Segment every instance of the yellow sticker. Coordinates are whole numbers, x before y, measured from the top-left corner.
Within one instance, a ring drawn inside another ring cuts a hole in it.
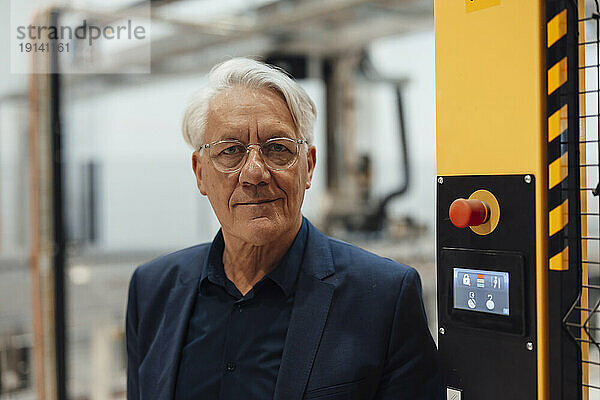
[[[470,12],[476,11],[487,8],[500,5],[501,0],[465,0],[465,9],[467,13]]]

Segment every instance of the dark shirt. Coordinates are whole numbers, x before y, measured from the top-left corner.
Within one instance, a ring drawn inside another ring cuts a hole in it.
[[[249,399],[269,399],[273,396],[293,304],[297,278],[302,261],[307,234],[307,225],[304,221],[293,243],[277,267],[255,284],[244,296],[225,275],[222,260],[224,245],[221,230],[214,239],[201,276],[194,310],[190,319],[186,342],[182,352],[176,386],[175,400],[228,399],[232,400]]]

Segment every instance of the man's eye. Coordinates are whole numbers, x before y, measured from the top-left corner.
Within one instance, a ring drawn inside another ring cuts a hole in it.
[[[278,143],[271,143],[270,145],[269,143],[268,149],[269,151],[278,152],[282,152],[289,151],[287,147],[285,145]]]
[[[227,155],[232,155],[236,154],[240,152],[240,146],[230,146],[226,148],[220,153]]]

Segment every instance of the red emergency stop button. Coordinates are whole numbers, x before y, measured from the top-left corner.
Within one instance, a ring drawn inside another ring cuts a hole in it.
[[[490,212],[489,206],[481,200],[473,199],[457,199],[451,204],[449,212],[450,219],[453,224],[454,225],[459,228],[464,228],[470,226],[478,226],[488,221]]]

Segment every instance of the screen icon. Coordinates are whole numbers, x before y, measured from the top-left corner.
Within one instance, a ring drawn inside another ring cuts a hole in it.
[[[471,286],[470,278],[468,274],[464,274],[463,279],[463,284],[466,286]]]
[[[469,297],[467,304],[470,309],[472,309],[476,308],[475,293],[472,291],[468,293]]]
[[[484,277],[486,277],[482,274],[477,274],[477,287],[480,288],[484,288]]]

